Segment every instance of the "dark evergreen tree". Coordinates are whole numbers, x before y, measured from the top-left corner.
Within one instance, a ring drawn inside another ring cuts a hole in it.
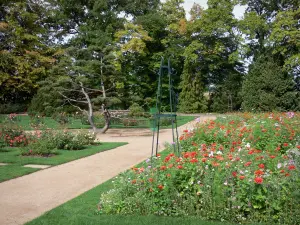
[[[270,56],[260,56],[251,66],[248,74],[245,78],[242,89],[242,100],[243,98],[242,109],[245,111],[275,111],[300,110],[300,99],[299,92],[296,91],[294,82],[292,76],[288,75],[276,61]]]

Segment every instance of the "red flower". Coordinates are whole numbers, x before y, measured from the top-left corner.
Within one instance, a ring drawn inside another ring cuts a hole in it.
[[[288,168],[290,170],[295,170],[296,169],[295,165],[289,165]]]
[[[131,181],[132,184],[135,184],[136,182],[135,178],[134,180]]]
[[[295,146],[300,150],[300,145]]]
[[[262,169],[264,169],[265,168],[264,164],[259,164],[258,167]]]
[[[238,178],[241,180],[245,179],[245,176],[242,175]]]
[[[162,185],[158,185],[158,188],[161,190],[163,190],[164,186]]]
[[[153,182],[153,178],[149,178],[148,180],[151,184]]]
[[[258,184],[262,184],[263,182],[263,178],[259,177],[256,177],[254,180],[255,183]]]
[[[195,158],[193,158],[189,161],[192,163],[195,163],[199,161]]]
[[[205,162],[207,161],[207,158],[201,158],[203,159],[200,161]]]
[[[184,156],[184,158],[188,158],[189,157],[189,153],[185,153]]]
[[[274,155],[270,155],[270,158],[273,159],[277,156]]]
[[[164,161],[164,162],[168,162],[169,161],[171,157],[169,156],[167,156]]]
[[[288,146],[288,143],[284,143],[283,146],[286,147]]]
[[[184,133],[188,133],[188,130],[183,130]]]
[[[286,173],[285,176],[286,177],[290,176],[290,174],[288,173]]]
[[[260,176],[264,174],[264,172],[260,170],[257,170],[254,172],[256,176]]]
[[[178,165],[177,167],[178,169],[182,169],[184,167],[182,165]]]
[[[285,170],[280,170],[280,173],[285,173]]]
[[[232,173],[233,177],[236,177],[237,176],[237,172],[235,171],[233,172]]]
[[[162,166],[161,165],[160,170],[166,170],[167,167],[166,166]]]
[[[168,174],[165,176],[170,177],[171,177],[171,174]]]
[[[172,168],[173,166],[173,164],[169,164],[168,167],[168,168]]]
[[[160,157],[162,155],[158,153],[156,156],[156,157]]]
[[[250,162],[247,162],[243,165],[246,167],[251,165],[253,163],[249,161]]]

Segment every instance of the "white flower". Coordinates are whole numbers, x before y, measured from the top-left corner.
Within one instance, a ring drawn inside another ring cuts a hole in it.
[[[211,151],[209,155],[209,157],[213,157],[214,153],[213,155],[213,151]]]
[[[250,143],[247,143],[246,146],[248,148],[250,148]]]
[[[220,155],[224,154],[220,151],[219,150],[216,154]]]
[[[282,164],[280,163],[279,164],[278,162],[277,167],[279,170],[282,166]]]

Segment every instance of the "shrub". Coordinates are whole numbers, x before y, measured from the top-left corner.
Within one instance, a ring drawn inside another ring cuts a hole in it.
[[[12,123],[8,123],[6,122],[0,125],[0,137],[2,141],[0,141],[6,145],[6,146],[15,147],[25,146],[29,143],[29,139],[30,140],[21,127],[16,124]]]
[[[8,114],[13,113],[26,112],[27,108],[27,104],[15,103],[9,103],[7,104],[0,104],[0,114]]]
[[[44,115],[37,113],[38,114],[32,113],[30,115],[29,113],[30,119],[30,123],[31,127],[32,127],[36,129],[40,129],[41,127],[45,125],[44,116]]]
[[[300,114],[296,114],[292,117],[287,114],[270,114],[254,116],[247,114],[239,114],[235,116],[229,116],[212,121],[205,124],[198,124],[195,130],[185,130],[184,134],[180,137],[182,150],[182,154],[174,154],[169,151],[163,155],[158,155],[139,168],[134,167],[114,180],[114,189],[101,195],[100,206],[103,213],[137,214],[148,215],[153,214],[171,216],[197,216],[202,219],[225,220],[238,223],[299,224],[300,220],[300,196],[299,192],[300,184],[300,157],[300,131],[299,124]]]
[[[70,119],[68,115],[66,114],[68,113],[62,112],[60,113],[54,113],[52,116],[53,119],[61,125],[63,126],[70,122]]]
[[[144,113],[145,113],[143,108],[136,103],[133,103],[129,108],[130,111],[128,115],[131,117],[139,117],[144,115]]]
[[[138,124],[138,120],[137,119],[129,118],[122,118],[122,121],[123,125],[128,127],[129,126],[137,126]]]

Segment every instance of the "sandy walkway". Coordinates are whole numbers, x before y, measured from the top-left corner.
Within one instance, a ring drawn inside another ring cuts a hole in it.
[[[111,130],[106,134],[97,136],[102,142],[127,142],[130,144],[111,150],[100,153],[81,159],[43,170],[15,179],[0,183],[0,225],[22,224],[31,220],[73,198],[87,191],[113,177],[150,156],[152,136],[148,129],[128,130]],[[163,150],[163,142],[171,142],[171,134],[170,130],[162,130],[160,136],[160,150]],[[189,123],[179,128],[180,133],[187,128],[192,128],[193,123]],[[202,120],[213,119],[214,116],[205,115],[200,117]]]

